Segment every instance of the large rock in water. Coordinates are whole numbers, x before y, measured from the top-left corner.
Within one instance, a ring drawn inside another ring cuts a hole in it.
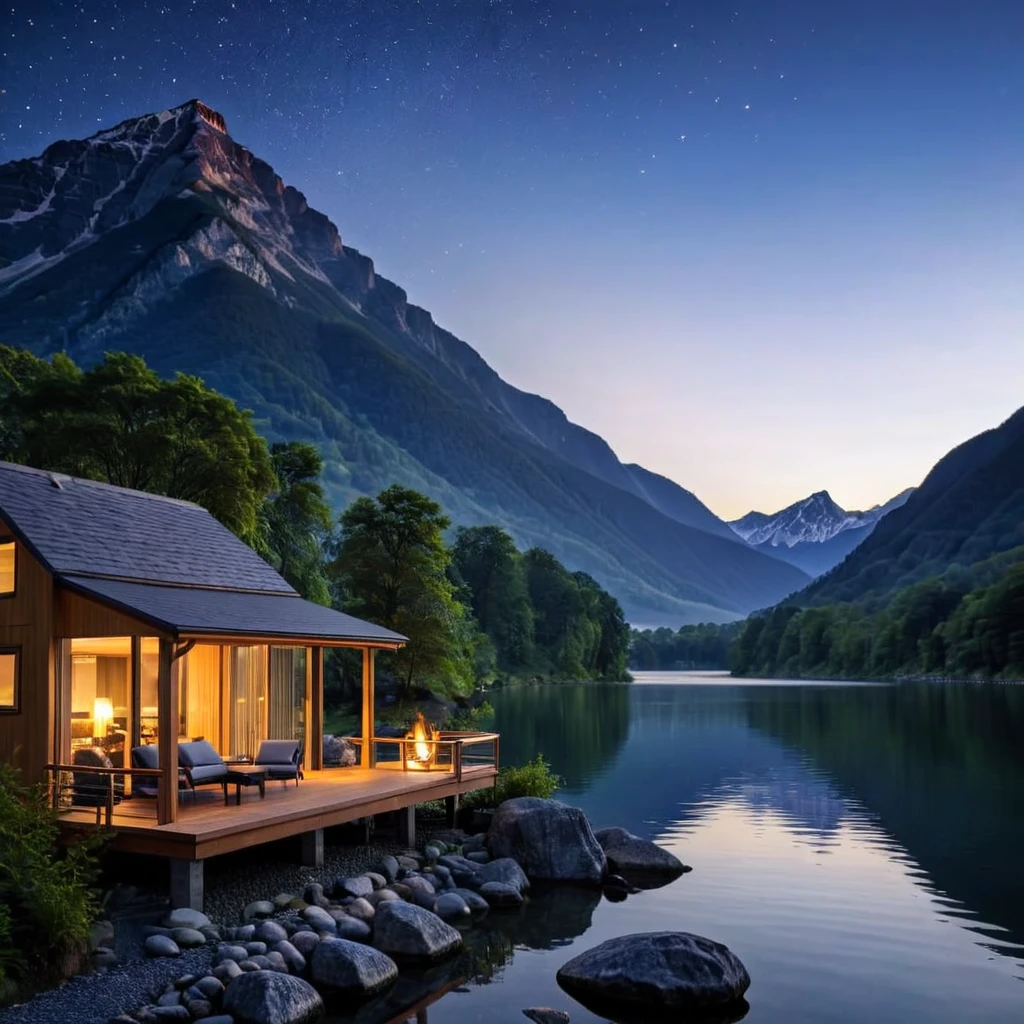
[[[462,935],[436,914],[417,905],[400,901],[388,901],[378,907],[374,925],[374,943],[377,948],[401,961],[431,961],[440,959],[457,950],[462,944]]]
[[[252,971],[235,978],[227,987],[223,1002],[224,1011],[241,1024],[308,1024],[318,1020],[324,1014],[324,1003],[318,992],[307,982],[293,975],[269,971]]]
[[[726,946],[701,936],[683,932],[660,932],[630,935],[609,940],[567,962],[557,973],[558,983],[570,994],[585,1006],[604,1016],[623,1013],[646,1014],[668,1009],[704,1013],[716,1009],[723,1011],[720,1019],[740,1019],[729,1011],[736,1007],[746,1009],[742,998],[750,983],[748,972],[740,961]]]
[[[339,994],[348,994],[361,997],[373,995],[391,985],[398,977],[398,966],[385,954],[369,946],[343,939],[323,939],[312,953],[311,972],[313,980],[316,984]]]
[[[505,801],[496,809],[486,840],[494,858],[510,857],[516,860],[531,879],[575,882],[598,885],[606,872],[606,857],[582,811],[556,801],[531,797],[523,797]]]
[[[677,878],[690,869],[669,851],[622,828],[613,827],[596,830],[595,837],[605,853],[609,870],[623,876],[628,880],[644,887],[655,887]]]

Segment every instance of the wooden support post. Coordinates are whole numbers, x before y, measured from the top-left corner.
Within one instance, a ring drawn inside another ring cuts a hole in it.
[[[301,865],[309,867],[322,867],[324,862],[324,830],[321,828],[302,833],[301,837]]]
[[[323,769],[323,690],[324,686],[323,671],[323,647],[315,646],[309,649],[308,666],[308,681],[310,701],[310,749],[308,753],[308,762],[311,770],[318,771]]]
[[[170,859],[170,901],[172,909],[184,907],[199,911],[203,911],[204,889],[204,862],[200,860],[193,861],[178,859]]]
[[[161,639],[159,643],[158,692],[158,763],[162,773],[158,787],[157,809],[158,825],[169,824],[176,822],[178,802],[178,736],[179,730],[178,667],[174,659],[174,645],[170,640]]]
[[[455,828],[459,806],[459,795],[457,794],[445,798],[446,821],[448,828]]]
[[[130,656],[131,684],[131,699],[130,704],[131,716],[129,724],[130,740],[130,748],[141,746],[141,709],[142,645],[141,638],[134,635],[131,639]],[[129,764],[129,757],[125,757],[125,763]]]
[[[360,764],[362,768],[375,768],[374,737],[375,733],[375,649],[364,647],[362,665],[362,738]]]
[[[415,847],[416,838],[415,817],[415,806],[411,805],[396,811],[398,841],[411,849]]]

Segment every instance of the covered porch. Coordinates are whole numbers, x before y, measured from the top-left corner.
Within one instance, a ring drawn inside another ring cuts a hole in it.
[[[499,759],[499,739],[495,734],[446,732],[385,738],[375,736],[376,652],[398,649],[405,637],[292,597],[105,581],[64,581],[57,596],[53,657],[55,686],[54,759],[47,767],[52,801],[63,827],[114,830],[114,849],[169,857],[174,903],[199,907],[202,903],[202,864],[206,858],[291,836],[302,836],[303,861],[321,863],[324,827],[400,810],[400,830],[412,841],[413,809],[417,803],[444,799],[453,812],[462,793],[494,785]],[[356,764],[333,767],[324,763],[323,654],[332,647],[358,650],[362,663],[360,732],[347,738],[356,754]],[[264,740],[289,741],[298,750],[300,774],[287,783],[270,778],[248,786],[261,771],[254,761]],[[187,752],[201,740],[212,748],[216,762],[214,785],[192,785]]]

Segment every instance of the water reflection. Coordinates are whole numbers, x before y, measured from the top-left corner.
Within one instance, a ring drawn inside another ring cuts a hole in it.
[[[586,686],[509,690],[493,697],[505,761],[523,761],[541,749],[567,782],[562,797],[583,807],[596,825],[621,825],[665,844],[695,869],[665,888],[612,904],[596,893],[570,888],[539,894],[519,912],[491,915],[470,935],[460,958],[424,974],[338,1022],[376,1024],[413,1018],[435,1024],[520,1021],[522,1007],[548,1005],[570,1010],[574,1024],[597,1024],[608,1017],[581,1007],[559,990],[554,977],[562,962],[610,937],[643,930],[686,929],[711,936],[735,949],[752,974],[747,1024],[786,1024],[801,1018],[820,1024],[928,1020],[930,1024],[997,1023],[1024,1018],[1021,947],[1024,936],[1024,882],[1017,867],[1024,834],[1024,777],[1019,737],[1024,734],[1024,689],[734,684],[692,685]]]

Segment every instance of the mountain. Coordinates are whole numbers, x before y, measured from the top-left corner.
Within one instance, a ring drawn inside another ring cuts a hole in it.
[[[864,511],[845,511],[833,500],[827,491],[819,491],[772,515],[754,511],[728,524],[734,532],[755,548],[796,566],[814,577],[820,576],[841,562],[868,537],[879,520],[906,501],[913,489],[907,489],[885,503]]]
[[[800,603],[819,604],[875,597],[883,598],[898,589],[958,565],[966,567],[1024,544],[1024,408],[997,427],[976,436],[944,456],[902,506],[883,517],[869,537],[842,563],[799,595]]]
[[[45,355],[60,351],[87,365],[112,348],[137,352],[161,373],[192,372],[253,411],[258,427],[271,439],[311,439],[323,451],[327,492],[336,506],[397,481],[424,491],[442,503],[457,524],[501,523],[521,546],[545,546],[568,566],[590,573],[619,598],[632,621],[647,624],[729,620],[774,602],[807,583],[807,574],[739,543],[689,492],[636,467],[624,466],[600,437],[570,422],[557,405],[505,383],[470,346],[443,329],[397,285],[377,274],[371,259],[343,243],[337,228],[263,162],[231,138],[222,115],[197,100],[174,109],[135,118],[83,140],[55,142],[40,157],[0,165],[0,340]]]

